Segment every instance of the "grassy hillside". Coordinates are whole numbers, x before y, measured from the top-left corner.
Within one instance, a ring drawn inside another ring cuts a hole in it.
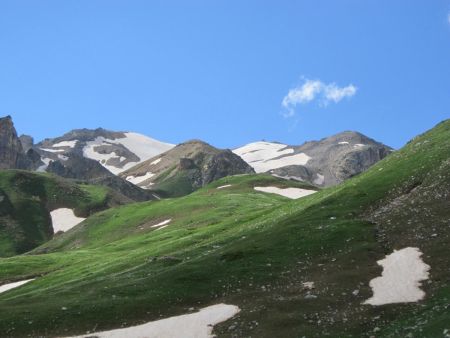
[[[49,211],[62,207],[72,208],[79,217],[86,217],[95,212],[112,206],[129,202],[129,200],[105,187],[79,184],[48,174],[14,170],[0,171],[0,256],[9,256],[30,250],[50,239],[53,234]]]
[[[416,138],[405,147],[377,164],[368,171],[340,185],[297,200],[254,191],[253,186],[290,185],[295,183],[266,176],[253,175],[229,177],[216,182],[186,197],[150,203],[135,204],[106,211],[95,215],[63,236],[36,250],[47,254],[19,256],[0,260],[0,283],[36,277],[34,282],[0,295],[0,309],[6,309],[0,319],[0,332],[4,335],[58,335],[125,326],[185,312],[190,308],[222,302],[238,305],[242,310],[237,317],[217,327],[216,331],[220,336],[289,337],[303,336],[312,337],[397,337],[401,336],[430,337],[440,335],[448,327],[450,299],[450,251],[448,244],[450,233],[450,121],[445,121],[429,132]],[[424,261],[431,266],[430,281],[422,286],[428,296],[423,302],[375,307],[361,303],[373,294],[368,285],[371,279],[380,275],[381,269],[375,262],[395,250],[406,246],[418,246],[424,253]],[[167,219],[173,220],[165,229],[156,230],[151,226]],[[309,296],[301,283],[314,281],[316,287]],[[220,190],[215,188],[227,184],[232,186]]]

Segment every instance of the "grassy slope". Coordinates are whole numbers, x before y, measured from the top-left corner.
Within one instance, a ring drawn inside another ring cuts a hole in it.
[[[8,256],[27,251],[50,239],[53,234],[49,212],[54,209],[62,207],[73,208],[76,215],[86,217],[96,211],[125,202],[123,198],[118,196],[105,187],[77,184],[67,180],[48,174],[14,170],[0,171],[0,190],[3,200],[0,204],[0,256]]]
[[[0,281],[9,281],[43,275],[38,280],[0,296],[1,317],[0,330],[2,334],[63,334],[128,325],[186,311],[190,307],[225,302],[239,305],[243,311],[233,320],[218,327],[216,331],[224,336],[230,335],[266,337],[317,336],[372,336],[374,330],[383,329],[377,336],[398,336],[407,332],[409,324],[415,336],[434,336],[445,329],[448,321],[447,307],[450,294],[448,288],[450,258],[448,246],[449,227],[433,224],[403,224],[404,218],[414,214],[413,208],[404,215],[394,207],[385,212],[391,216],[392,228],[375,216],[377,211],[403,197],[407,204],[410,196],[421,189],[430,192],[420,197],[425,203],[433,197],[438,201],[448,201],[444,191],[435,197],[433,182],[438,181],[440,187],[450,187],[447,162],[450,156],[450,121],[446,121],[362,174],[340,185],[296,201],[291,201],[275,195],[253,192],[252,185],[273,185],[275,181],[257,182],[253,180],[276,180],[270,177],[246,176],[225,178],[187,197],[153,203],[132,205],[100,213],[61,238],[48,244],[45,250],[56,251],[48,254],[15,257],[0,261]],[[360,303],[372,295],[367,283],[382,271],[375,262],[394,249],[409,245],[418,246],[424,251],[424,259],[432,268],[431,282],[424,287],[429,297],[421,304],[392,305],[373,308]],[[431,239],[421,236],[401,236],[408,231],[415,234],[431,226],[438,227],[440,239],[432,245],[424,245]],[[426,209],[438,219],[450,219],[450,209],[430,203]],[[306,299],[301,282],[312,281],[316,282],[315,299]],[[166,218],[173,218],[173,224],[156,232],[148,227]],[[215,186],[233,184],[230,188],[215,190]]]

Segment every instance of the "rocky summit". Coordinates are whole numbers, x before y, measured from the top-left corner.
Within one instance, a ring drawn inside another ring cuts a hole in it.
[[[311,141],[299,146],[291,146],[274,142],[255,142],[233,150],[246,161],[258,172],[267,172],[276,176],[308,182],[318,186],[324,187],[336,185],[351,177],[363,172],[392,152],[391,148],[358,132],[347,131],[323,139],[319,141]]]
[[[214,181],[224,177],[233,175],[254,173],[254,170],[243,160],[231,151],[227,150],[218,149],[200,140],[192,140],[180,144],[168,151],[150,159],[120,174],[121,177],[141,187],[154,190],[165,196],[179,196],[189,193]]]

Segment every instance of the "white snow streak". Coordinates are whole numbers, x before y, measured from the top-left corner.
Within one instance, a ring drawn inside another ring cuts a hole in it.
[[[2,293],[25,284],[35,279],[28,279],[30,280],[25,280],[17,282],[6,284],[0,286],[0,293]]]
[[[303,189],[297,188],[284,188],[284,189],[276,187],[254,187],[255,190],[261,192],[277,194],[292,199],[296,199],[307,196],[311,194],[316,193],[316,191],[312,190]]]

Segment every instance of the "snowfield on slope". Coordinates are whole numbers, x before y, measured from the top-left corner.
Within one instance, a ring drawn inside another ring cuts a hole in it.
[[[373,296],[362,304],[380,305],[396,303],[417,302],[425,297],[425,292],[420,289],[421,281],[428,279],[430,266],[424,263],[421,258],[422,253],[418,248],[409,247],[396,251],[382,259],[378,261],[377,264],[383,267],[383,271],[381,276],[371,280],[370,285],[373,291]]]
[[[85,220],[85,218],[77,217],[72,209],[66,208],[60,208],[53,210],[50,214],[51,216],[54,233],[61,231],[66,231],[72,228],[78,224]]]
[[[125,134],[125,138],[109,139],[102,137],[98,137],[93,141],[86,142],[86,145],[83,149],[83,154],[85,157],[99,161],[102,165],[113,173],[118,174],[144,161],[160,154],[174,147],[174,145],[172,144],[161,142],[141,134],[129,132]],[[121,168],[106,164],[108,160],[116,158],[121,161],[125,158],[121,158],[114,152],[107,154],[100,153],[95,150],[96,147],[104,145],[110,145],[113,144],[121,144],[141,159],[137,162],[130,162],[126,164]]]
[[[149,179],[155,175],[151,172],[147,172],[145,175],[139,176],[130,176],[126,177],[126,180],[136,185],[137,185]],[[146,187],[141,187],[145,189],[150,187],[148,186]]]
[[[267,193],[271,193],[276,194],[292,199],[296,199],[307,196],[311,194],[315,193],[318,191],[298,188],[289,188],[267,187],[254,187],[254,190]]]
[[[168,219],[166,220],[165,220],[159,223],[152,226],[150,227],[155,228],[159,228],[155,230],[159,230],[162,229],[168,226],[172,220],[173,219]]]
[[[303,153],[294,154],[294,149],[285,144],[268,142],[254,142],[233,150],[233,152],[239,156],[251,166],[252,166],[257,174],[290,165],[304,165],[309,161],[310,157]]]
[[[174,338],[210,338],[214,337],[212,334],[213,326],[229,319],[236,315],[240,310],[237,306],[224,304],[217,304],[202,309],[198,312],[184,315],[176,316],[151,322],[141,325],[113,330],[109,331],[97,332],[71,338],[91,337],[106,338]]]
[[[5,284],[0,286],[0,294],[12,289],[19,287],[25,284],[34,280],[35,279],[30,279],[28,280],[24,280],[17,282]]]

